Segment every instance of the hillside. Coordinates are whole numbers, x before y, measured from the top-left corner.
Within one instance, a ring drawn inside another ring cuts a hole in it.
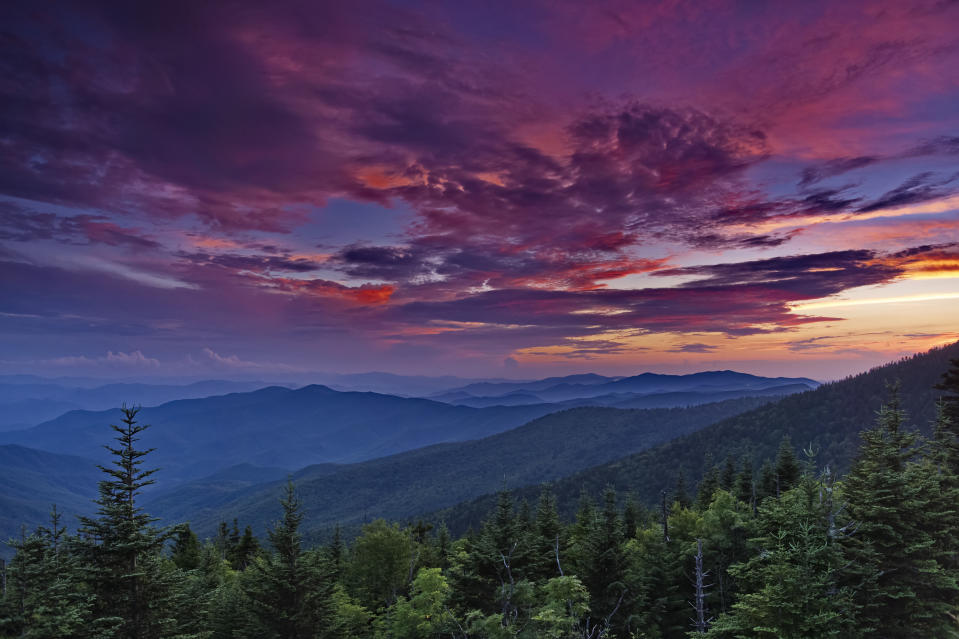
[[[373,393],[339,392],[323,386],[310,386],[295,390],[273,386],[258,391],[171,402],[142,410],[140,420],[153,426],[144,434],[143,445],[157,448],[150,461],[164,469],[163,481],[174,482],[194,479],[240,463],[296,469],[314,463],[360,461],[442,442],[469,440],[508,430],[557,409],[550,405],[477,408],[454,406],[429,400],[404,398]],[[119,421],[119,409],[98,412],[74,411],[27,430],[0,433],[0,443],[17,444],[58,453],[77,454],[101,461],[106,455],[103,445],[112,435],[108,425]]]
[[[485,406],[505,403],[566,402],[589,399],[602,405],[612,405],[608,398],[638,398],[642,396],[658,395],[665,398],[656,405],[665,406],[668,395],[691,394],[701,396],[706,401],[719,401],[733,396],[722,397],[722,393],[735,393],[739,396],[769,394],[776,389],[799,388],[805,390],[817,387],[819,383],[807,378],[765,377],[725,370],[678,375],[647,373],[624,378],[608,377],[592,374],[549,378],[527,382],[481,383],[462,386],[431,398],[460,405]],[[783,390],[779,395],[794,391]],[[678,402],[667,405],[684,405]]]
[[[246,392],[267,386],[261,382],[250,381],[244,382],[216,380],[201,381],[183,385],[134,383],[83,384],[81,380],[51,380],[29,376],[0,376],[0,431],[28,428],[55,418],[71,410],[105,410],[116,407],[125,402],[135,401],[143,406],[153,406],[179,399],[191,399],[237,392]]]
[[[677,438],[645,451],[583,470],[552,483],[564,513],[570,517],[582,490],[597,497],[606,485],[612,485],[622,493],[631,491],[648,504],[657,503],[662,490],[672,491],[681,468],[689,485],[695,485],[703,473],[703,460],[711,456],[719,464],[730,454],[738,460],[744,455],[750,455],[757,469],[764,459],[773,458],[784,435],[789,435],[797,449],[812,446],[817,452],[817,463],[845,472],[858,449],[860,431],[874,424],[875,415],[886,397],[886,383],[897,380],[901,381],[903,404],[909,422],[923,432],[928,432],[939,394],[934,387],[948,368],[950,359],[959,357],[958,343],[907,358],[840,381],[824,384],[815,390],[790,396],[718,422],[706,428]],[[436,520],[445,520],[452,530],[464,530],[479,523],[493,507],[495,495],[488,495],[429,516]],[[541,489],[537,484],[516,490],[517,498],[535,499]]]
[[[475,441],[431,446],[384,458],[339,467],[327,464],[305,468],[292,476],[304,504],[307,529],[320,529],[336,523],[349,524],[376,517],[405,517],[455,503],[496,489],[504,483],[516,485],[552,480],[635,451],[639,451],[685,433],[695,432],[713,422],[756,407],[770,399],[745,398],[697,407],[645,410],[628,410],[609,408],[577,408],[545,416],[518,428]],[[198,531],[209,534],[220,520],[236,518],[262,532],[275,517],[283,481],[239,489],[232,497],[217,488],[218,481],[201,480],[149,498],[147,510],[169,522],[189,521]]]
[[[30,531],[40,524],[47,523],[51,505],[55,503],[64,516],[64,524],[72,528],[76,522],[74,515],[91,513],[94,508],[91,500],[96,496],[98,483],[102,478],[102,474],[93,461],[76,456],[55,454],[14,445],[0,445],[0,513],[0,556],[9,555],[8,549],[2,542],[19,535],[22,524]]]

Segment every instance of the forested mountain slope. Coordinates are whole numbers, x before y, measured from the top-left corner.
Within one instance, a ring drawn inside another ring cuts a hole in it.
[[[351,524],[377,517],[400,518],[446,506],[499,488],[505,482],[515,485],[552,480],[584,468],[620,457],[625,453],[639,451],[685,433],[694,432],[714,422],[768,402],[771,398],[746,398],[689,408],[627,410],[608,408],[576,408],[542,417],[521,427],[480,440],[432,446],[384,458],[338,467],[327,464],[305,468],[292,476],[305,506],[307,529],[320,529],[336,523]],[[189,521],[201,533],[210,534],[219,521],[236,517],[261,533],[276,514],[276,500],[285,482],[274,482],[237,491],[232,498],[201,480],[148,499],[147,510],[167,521]]]
[[[817,387],[819,382],[806,378],[764,377],[728,370],[676,375],[648,373],[622,378],[605,377],[593,374],[549,378],[527,382],[493,383],[472,384],[432,397],[438,400],[458,404],[479,406],[496,404],[497,400],[514,404],[525,398],[525,403],[544,402],[564,402],[594,398],[634,398],[656,395],[664,396],[688,394],[692,398],[715,396],[704,401],[721,401],[734,395],[718,396],[723,393],[734,393],[738,396],[770,394],[773,389],[799,388],[805,390]],[[600,401],[600,405],[614,405],[613,401]],[[670,405],[686,405],[680,400]],[[782,395],[796,390],[783,390]],[[666,401],[660,401],[658,405],[665,406]]]
[[[179,399],[191,399],[231,393],[252,391],[269,385],[261,382],[249,381],[207,380],[186,384],[109,383],[105,384],[89,380],[85,383],[78,379],[47,379],[30,376],[0,375],[0,431],[28,428],[55,418],[71,410],[105,410],[118,407],[122,402],[134,400],[143,406],[154,406]]]
[[[352,462],[400,452],[440,442],[463,441],[505,431],[557,409],[550,405],[478,408],[453,406],[435,401],[370,393],[340,392],[316,385],[294,390],[274,386],[252,392],[170,402],[157,407],[144,408],[139,417],[153,427],[144,435],[144,446],[157,448],[153,461],[163,469],[163,482],[194,479],[240,463],[295,468],[322,462]],[[77,454],[100,460],[105,458],[104,442],[110,437],[109,423],[118,423],[119,409],[98,412],[74,411],[28,430],[0,433],[0,443],[11,443],[59,453]]]
[[[720,465],[730,455],[738,463],[744,455],[751,459],[756,470],[765,458],[774,458],[783,437],[788,435],[797,449],[812,446],[816,453],[816,462],[842,472],[847,469],[858,448],[860,431],[873,425],[877,412],[887,396],[887,384],[899,380],[908,423],[927,433],[935,412],[935,404],[941,393],[934,388],[949,365],[950,359],[959,357],[959,342],[894,362],[843,380],[822,385],[816,390],[790,396],[718,422],[706,428],[676,438],[650,449],[580,471],[553,483],[561,510],[570,517],[583,490],[597,497],[608,484],[622,493],[631,492],[648,504],[657,503],[663,490],[673,492],[681,469],[691,489],[704,473],[704,459]],[[429,516],[433,519],[444,519],[454,531],[477,525],[495,504],[495,495],[491,494]],[[531,485],[516,489],[517,498],[535,499],[541,486]]]
[[[94,508],[92,500],[97,495],[97,484],[103,475],[92,460],[69,455],[61,455],[14,445],[0,445],[0,543],[0,556],[11,554],[2,543],[20,534],[21,525],[31,532],[37,525],[47,522],[50,509],[54,502],[65,517],[63,522],[72,527],[76,521],[74,515],[91,513]]]

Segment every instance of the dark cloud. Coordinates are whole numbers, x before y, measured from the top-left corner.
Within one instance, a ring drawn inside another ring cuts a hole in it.
[[[774,285],[779,290],[791,292],[796,300],[825,297],[849,288],[886,282],[902,274],[901,268],[878,261],[879,255],[870,250],[848,250],[816,254],[779,257],[738,263],[718,264],[661,270],[652,274],[663,276],[697,276],[695,280],[681,285],[682,288],[691,289],[707,286],[732,286],[759,283]]]
[[[838,158],[816,165],[805,167],[802,171],[799,186],[804,188],[808,187],[821,180],[839,175],[880,162],[882,158],[875,156],[856,156],[858,157]]]
[[[110,221],[108,217],[87,215],[62,216],[51,213],[36,212],[7,202],[0,204],[0,239],[21,242],[31,242],[41,240],[53,240],[77,244],[91,244],[95,243],[141,249],[156,249],[160,246],[157,242],[140,234],[135,230],[122,227]]]
[[[715,351],[719,348],[717,346],[700,343],[691,343],[682,345],[674,349],[670,349],[670,352],[685,353],[710,353]]]
[[[321,263],[305,258],[294,258],[272,255],[247,255],[223,253],[219,254],[195,253],[180,253],[181,257],[198,264],[210,264],[233,270],[243,270],[264,273],[273,271],[284,272],[296,272],[303,273],[313,271],[322,267]]]
[[[935,174],[931,172],[924,172],[910,178],[897,187],[881,195],[871,202],[859,208],[858,212],[870,212],[882,209],[897,207],[938,199],[948,195],[951,191],[943,188],[956,181],[957,176],[941,180],[935,179]]]

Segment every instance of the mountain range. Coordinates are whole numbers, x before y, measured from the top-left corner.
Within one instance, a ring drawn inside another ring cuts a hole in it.
[[[318,534],[337,522],[351,527],[375,517],[444,519],[457,531],[477,524],[486,513],[495,491],[505,485],[524,498],[534,499],[544,481],[552,482],[564,509],[571,509],[581,489],[597,494],[608,482],[649,502],[673,487],[681,467],[691,485],[703,474],[702,458],[748,457],[755,465],[772,456],[784,435],[790,435],[798,447],[812,446],[818,462],[845,469],[858,443],[858,431],[869,426],[885,395],[885,382],[900,378],[911,419],[921,428],[930,420],[936,395],[932,388],[952,357],[959,357],[959,342],[839,381],[821,385],[805,378],[763,378],[730,371],[715,371],[682,376],[646,374],[620,378],[584,375],[529,381],[483,381],[460,386],[430,399],[331,389],[317,384],[295,389],[276,386],[203,398],[181,399],[142,409],[141,420],[152,425],[140,444],[155,448],[149,463],[161,468],[159,484],[142,496],[149,512],[166,522],[189,521],[203,534],[211,534],[219,522],[237,517],[261,534],[277,516],[277,497],[288,476],[296,483],[305,508],[307,533]],[[72,411],[30,429],[0,433],[0,535],[15,534],[20,522],[36,526],[54,501],[67,513],[89,512],[110,432],[108,424],[119,419],[118,409],[102,411]],[[454,401],[517,401],[517,405],[467,406]],[[554,401],[523,404],[523,397]]]
[[[953,359],[959,358],[958,342],[900,360],[842,380],[826,384],[806,393],[792,395],[717,422],[698,431],[682,435],[650,449],[578,471],[552,483],[552,489],[565,516],[571,517],[582,491],[598,499],[605,487],[611,485],[622,494],[630,491],[647,504],[657,503],[663,490],[672,492],[682,471],[688,486],[695,486],[706,470],[703,459],[721,463],[730,456],[738,463],[745,455],[757,470],[764,459],[773,459],[784,436],[788,436],[796,448],[814,453],[816,464],[841,474],[847,470],[860,444],[859,432],[873,426],[879,409],[889,398],[889,385],[898,383],[908,425],[928,436],[940,393],[934,388]],[[493,507],[496,497],[491,494],[427,516],[433,520],[445,520],[453,531],[461,531],[478,524]],[[534,500],[542,486],[513,484],[516,498]]]
[[[640,407],[632,404],[643,398],[659,397],[661,405],[684,405],[757,394],[785,394],[816,388],[820,383],[807,378],[763,377],[727,370],[678,375],[646,373],[629,377],[607,377],[591,374],[554,377],[528,382],[474,383],[431,396],[432,399],[460,405],[479,406],[532,404],[545,402],[558,403],[588,399],[594,404],[627,407]]]
[[[575,408],[543,416],[520,427],[474,441],[440,444],[350,465],[323,464],[307,467],[290,475],[306,505],[307,528],[326,528],[336,523],[355,524],[376,516],[404,518],[433,509],[438,504],[451,505],[496,489],[505,482],[514,485],[552,480],[571,472],[648,448],[684,433],[694,432],[716,421],[763,404],[769,398],[746,398],[688,408],[633,410],[597,407]],[[286,480],[242,486],[229,496],[220,478],[212,477],[149,496],[147,507],[154,514],[170,522],[188,519],[199,532],[210,533],[223,518],[237,517],[262,533],[275,516],[277,500]]]

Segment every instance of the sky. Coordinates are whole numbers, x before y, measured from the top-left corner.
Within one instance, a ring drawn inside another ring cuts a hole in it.
[[[959,5],[944,0],[836,2],[632,1],[440,1],[15,2],[0,7],[0,372],[125,377],[272,376],[317,371],[516,377],[595,372],[617,375],[721,369],[833,379],[959,338]]]

